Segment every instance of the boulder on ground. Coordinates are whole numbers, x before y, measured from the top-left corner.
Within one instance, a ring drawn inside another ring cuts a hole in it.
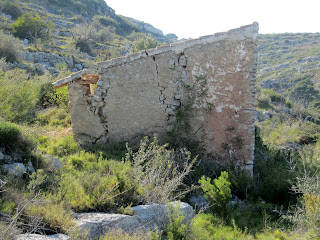
[[[63,234],[48,235],[30,234],[21,234],[17,236],[17,240],[71,240],[71,238]]]
[[[76,223],[83,233],[87,233],[89,239],[93,239],[98,238],[104,235],[108,232],[115,229],[120,229],[126,232],[131,233],[138,230],[144,231],[149,229],[154,230],[157,228],[163,230],[165,225],[169,223],[168,212],[168,208],[167,204],[154,204],[150,205],[143,205],[130,208],[133,210],[134,216],[125,215],[119,214],[97,213],[82,213],[74,214],[76,219]],[[189,204],[181,202],[168,203],[174,206],[172,207],[178,206],[180,212],[184,214],[184,219],[183,223],[189,223],[194,215],[193,208]]]
[[[207,200],[201,195],[194,195],[189,198],[189,202],[194,208],[199,209],[207,209],[209,206],[209,204]]]
[[[49,166],[48,166],[51,171],[56,170],[58,171],[62,169],[63,165],[61,161],[60,162],[59,158],[54,157],[50,155],[45,155],[44,157],[47,161]]]
[[[13,175],[19,177],[21,177],[25,172],[26,174],[27,170],[25,166],[21,163],[15,163],[11,164],[5,164],[3,165],[3,169],[8,172],[9,175]]]

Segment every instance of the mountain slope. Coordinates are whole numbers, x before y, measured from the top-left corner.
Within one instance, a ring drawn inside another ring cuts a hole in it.
[[[299,34],[280,34],[260,35],[259,40],[259,65],[258,63],[259,68],[258,73],[259,73],[258,84],[264,88],[270,88],[271,86],[278,87],[280,81],[281,87],[287,88],[291,86],[289,80],[301,75],[306,75],[310,76],[310,80],[314,83],[316,88],[319,88],[319,78],[317,74],[320,68],[320,34],[312,33]]]
[[[298,150],[306,145],[315,143],[320,136],[320,95],[319,91],[320,81],[320,33],[302,33],[292,34],[286,33],[284,34],[276,34],[260,35],[258,45],[259,53],[258,57],[257,92],[257,100],[258,120],[257,125],[260,129],[264,142],[279,148]]]
[[[35,42],[26,35],[24,42],[24,48],[20,50],[24,52],[23,59],[20,59],[21,64],[13,64],[12,67],[17,67],[24,68],[29,70],[35,68],[37,73],[48,71],[55,74],[65,68],[72,71],[76,71],[80,70],[84,67],[89,67],[96,62],[128,54],[137,41],[146,41],[150,39],[154,46],[172,41],[163,35],[161,30],[155,28],[151,25],[129,18],[115,14],[114,10],[108,6],[104,0],[68,0],[64,1],[54,0],[15,0],[10,2],[6,0],[0,0],[0,30],[4,30],[4,34],[15,34],[13,26],[19,16],[29,13],[33,16],[39,15],[41,20],[52,27],[50,31],[52,37],[48,40],[39,39]],[[146,46],[140,44],[141,50]],[[2,56],[0,50],[0,58],[8,56]]]
[[[259,36],[258,74],[257,79],[257,86],[265,93],[267,89],[274,91],[278,96],[283,98],[294,107],[303,106],[304,110],[318,117],[320,108],[320,96],[319,92],[320,80],[320,33],[305,33],[287,34],[271,34]]]

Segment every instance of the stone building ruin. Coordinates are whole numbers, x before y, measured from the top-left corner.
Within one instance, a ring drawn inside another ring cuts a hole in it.
[[[134,138],[156,133],[160,134],[173,130],[176,120],[176,113],[191,101],[192,111],[190,122],[194,137],[202,140],[208,153],[218,153],[224,161],[234,161],[247,170],[252,171],[253,166],[255,129],[254,125],[255,115],[255,86],[256,78],[258,22],[224,32],[163,46],[103,62],[98,63],[99,68],[98,75],[88,75],[86,70],[78,72],[68,77],[53,83],[54,87],[68,86],[74,136],[78,141],[88,143],[99,143],[111,141],[128,141]],[[94,92],[92,88],[92,84],[98,84]]]

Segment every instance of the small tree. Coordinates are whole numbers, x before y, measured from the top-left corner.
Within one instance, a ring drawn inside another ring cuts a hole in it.
[[[198,181],[201,185],[202,190],[204,191],[206,195],[205,196],[207,200],[209,200],[210,203],[219,207],[221,211],[222,216],[225,217],[226,211],[226,205],[231,199],[232,198],[230,185],[232,184],[228,181],[228,174],[226,171],[222,171],[220,177],[218,178],[213,180],[213,184],[211,184],[211,178],[202,176],[201,180]]]
[[[16,62],[20,60],[21,54],[23,50],[23,46],[20,40],[11,35],[5,34],[1,29],[0,31],[0,58],[4,58],[6,61],[7,62],[12,62],[10,63]]]
[[[142,38],[138,39],[134,42],[132,46],[131,51],[133,53],[148,49],[157,47],[160,44],[152,37],[148,36],[147,38]]]
[[[22,15],[22,10],[19,4],[15,1],[10,0],[12,1],[4,0],[6,1],[0,2],[0,11],[1,11],[6,14],[10,15],[13,18],[11,19],[16,19]]]
[[[35,43],[36,48],[37,46],[37,39],[45,40],[49,39],[51,34],[51,30],[53,27],[53,22],[46,19],[44,19],[37,14],[33,15],[32,13],[26,13],[17,19],[17,21],[12,25],[15,35],[21,38],[28,38],[31,42]]]

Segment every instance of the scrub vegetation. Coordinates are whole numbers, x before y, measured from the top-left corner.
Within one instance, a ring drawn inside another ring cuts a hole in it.
[[[51,82],[71,74],[67,63],[61,63],[56,67],[60,70],[57,75],[41,72],[34,65],[24,62],[22,55],[26,52],[48,52],[72,57],[94,67],[96,62],[157,46],[169,40],[141,29],[127,18],[118,15],[101,0],[61,1],[12,1],[0,0],[0,12],[11,16],[11,20],[0,13],[0,180],[0,239],[11,239],[19,232],[29,232],[47,234],[64,233],[76,239],[82,238],[72,216],[74,212],[96,212],[130,213],[130,207],[140,204],[163,203],[174,200],[189,201],[191,195],[203,195],[209,205],[195,208],[196,214],[191,222],[183,223],[183,215],[175,206],[169,209],[170,222],[163,232],[138,232],[131,234],[117,230],[109,232],[102,239],[309,239],[319,239],[320,191],[319,185],[320,137],[319,52],[320,34],[273,34],[260,36],[258,80],[255,165],[253,178],[234,166],[224,166],[213,164],[214,160],[204,156],[202,143],[184,137],[188,135],[175,134],[160,138],[142,138],[140,144],[110,143],[106,146],[91,147],[79,145],[72,137],[67,88],[52,89]],[[19,177],[10,175],[3,165],[14,161],[33,166],[34,171],[29,170]],[[181,122],[179,132],[188,130],[188,116],[181,114],[176,120]],[[53,166],[48,155],[59,159],[63,165],[61,169]],[[23,39],[28,39],[28,46],[22,44]]]

